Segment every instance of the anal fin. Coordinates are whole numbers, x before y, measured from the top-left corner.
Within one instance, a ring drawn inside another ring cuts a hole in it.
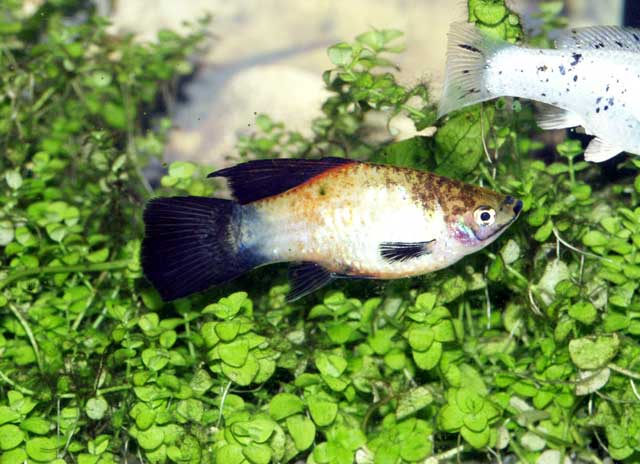
[[[561,129],[570,128],[583,125],[582,118],[576,113],[553,106],[540,104],[536,116],[536,121],[539,127],[546,130]]]
[[[430,241],[412,242],[382,242],[379,246],[380,255],[386,260],[390,262],[402,262],[420,257],[431,253],[431,246],[435,243],[435,239]]]
[[[287,297],[287,301],[291,302],[299,299],[311,293],[328,284],[335,278],[334,274],[318,264],[309,262],[290,265],[289,274],[291,289]]]
[[[599,163],[610,159],[624,151],[623,149],[618,146],[612,145],[601,139],[596,137],[589,144],[585,152],[585,160],[591,162]]]

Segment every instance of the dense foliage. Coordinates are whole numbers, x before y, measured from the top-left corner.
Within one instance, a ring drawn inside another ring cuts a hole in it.
[[[520,459],[524,462],[557,463],[568,457],[598,463],[606,456],[631,463],[640,459],[640,301],[636,291],[640,274],[640,177],[634,179],[636,165],[622,156],[606,167],[581,162],[582,144],[569,138],[544,149],[529,102],[498,100],[437,122],[428,86],[402,87],[388,71],[400,32],[378,29],[328,49],[333,68],[322,76],[331,92],[310,140],[261,115],[257,134],[238,140],[239,159],[284,156],[344,156],[425,168],[520,197],[526,204],[521,218],[494,245],[448,269],[420,278],[391,282],[342,282],[293,304],[286,304],[286,267],[259,270],[231,285],[165,305],[141,275],[138,261],[143,201],[152,195],[142,173],[150,158],[160,156],[168,121],[158,120],[144,131],[145,113],[158,108],[158,94],[167,94],[178,76],[192,70],[187,59],[203,38],[197,31],[185,37],[163,31],[153,45],[105,34],[105,22],[91,14],[77,14],[81,1],[49,1],[32,17],[22,18],[17,0],[0,7],[0,173],[0,462],[45,462],[175,462],[262,463],[304,460],[310,463],[382,463]],[[368,113],[411,118],[418,130],[438,124],[436,134],[378,146],[366,140]],[[469,18],[495,35],[513,40],[522,36],[519,19],[498,0],[469,0]],[[182,162],[170,165],[157,194],[211,195],[217,187],[204,179],[205,168]],[[558,25],[561,2],[545,2],[539,44],[551,26]]]

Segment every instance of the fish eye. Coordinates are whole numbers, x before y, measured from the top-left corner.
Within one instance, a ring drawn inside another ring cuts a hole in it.
[[[474,215],[475,222],[479,225],[483,226],[487,226],[491,225],[495,222],[495,218],[496,214],[495,210],[489,207],[483,206],[475,210]]]

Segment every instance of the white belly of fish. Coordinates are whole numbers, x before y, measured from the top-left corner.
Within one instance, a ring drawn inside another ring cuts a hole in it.
[[[387,242],[404,242],[411,243],[444,240],[447,230],[444,217],[438,205],[431,211],[425,211],[424,207],[413,199],[402,186],[396,188],[380,187],[367,189],[357,196],[338,196],[322,203],[313,219],[297,214],[294,206],[285,216],[280,214],[278,218],[265,218],[265,229],[272,232],[261,236],[263,253],[272,257],[273,261],[313,261],[335,272],[389,278],[418,274],[433,270],[434,257],[429,254],[404,261],[390,261],[381,256],[380,245]]]

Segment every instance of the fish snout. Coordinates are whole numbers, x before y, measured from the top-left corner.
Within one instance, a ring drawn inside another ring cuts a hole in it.
[[[514,213],[517,215],[521,212],[523,205],[523,204],[522,200],[517,200],[515,205],[513,208]]]
[[[514,215],[517,216],[521,212],[523,205],[522,201],[511,196],[506,196],[504,200],[502,205],[502,209],[507,211],[512,208]]]

